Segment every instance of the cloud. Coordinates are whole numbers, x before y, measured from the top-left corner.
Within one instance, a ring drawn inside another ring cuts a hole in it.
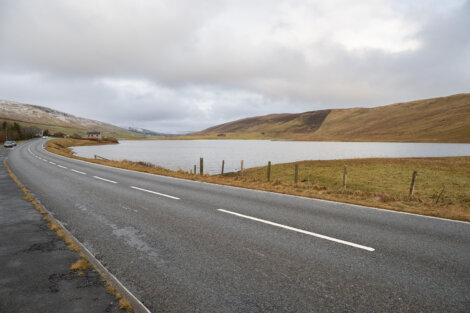
[[[342,0],[306,1],[268,0],[254,1],[214,0],[198,1],[197,5],[192,1],[126,1],[122,0],[78,1],[45,0],[41,1],[3,0],[0,5],[0,97],[54,107],[75,114],[123,125],[129,124],[163,131],[180,130],[195,130],[242,117],[279,112],[295,112],[335,107],[372,106],[401,101],[467,92],[470,80],[470,49],[467,31],[470,27],[470,1],[464,1],[414,1],[348,1]]]

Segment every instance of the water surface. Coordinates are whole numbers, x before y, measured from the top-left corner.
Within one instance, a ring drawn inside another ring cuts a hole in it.
[[[183,169],[187,171],[197,164],[199,172],[199,158],[204,157],[204,171],[211,174],[220,173],[222,160],[225,160],[225,172],[236,171],[240,169],[240,161],[244,159],[244,167],[246,168],[266,165],[268,161],[275,163],[282,163],[306,160],[321,160],[362,158],[431,157],[458,156],[470,156],[470,144],[426,143],[392,143],[370,142],[309,142],[287,141],[251,140],[148,140],[144,141],[122,141],[117,145],[73,147],[73,151],[80,156],[93,158],[95,154],[109,159],[118,160],[145,161],[173,170]]]

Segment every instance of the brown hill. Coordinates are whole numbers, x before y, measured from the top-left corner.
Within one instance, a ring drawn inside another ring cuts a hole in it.
[[[4,100],[0,100],[0,121],[7,120],[5,121],[17,122],[24,126],[32,126],[43,129],[48,129],[54,132],[59,131],[71,135],[75,133],[83,135],[88,131],[99,131],[107,135],[118,136],[135,136],[136,134],[116,126],[94,120],[79,117],[52,109],[50,108]]]
[[[328,141],[393,141],[416,142],[470,142],[470,94],[458,94],[452,96],[428,99],[371,108],[358,108],[315,111],[296,114],[276,114],[242,119],[209,128],[193,135],[207,137],[240,138],[257,138]]]

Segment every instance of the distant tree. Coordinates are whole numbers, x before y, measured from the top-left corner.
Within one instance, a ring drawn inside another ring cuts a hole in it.
[[[51,136],[56,137],[61,137],[63,138],[67,136],[65,133],[61,132],[57,132],[55,133]]]
[[[21,126],[16,122],[15,121],[12,127],[12,130],[15,131],[16,131],[16,132],[20,138],[22,137],[21,128]]]
[[[49,130],[47,129],[43,131],[43,136],[50,136]]]
[[[5,130],[7,129],[8,125],[9,124],[5,121],[3,121],[2,125],[2,129]]]

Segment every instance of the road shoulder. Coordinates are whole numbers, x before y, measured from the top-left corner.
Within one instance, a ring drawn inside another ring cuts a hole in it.
[[[32,203],[26,200],[22,191],[9,176],[3,162],[7,151],[3,150],[0,153],[0,280],[0,312],[125,312],[118,307],[118,302],[113,295],[107,293],[105,284],[100,275],[92,269],[87,269],[80,271],[71,271],[69,267],[80,258],[79,253],[69,250],[63,239],[58,237],[55,231],[50,230],[42,215],[35,209]]]

